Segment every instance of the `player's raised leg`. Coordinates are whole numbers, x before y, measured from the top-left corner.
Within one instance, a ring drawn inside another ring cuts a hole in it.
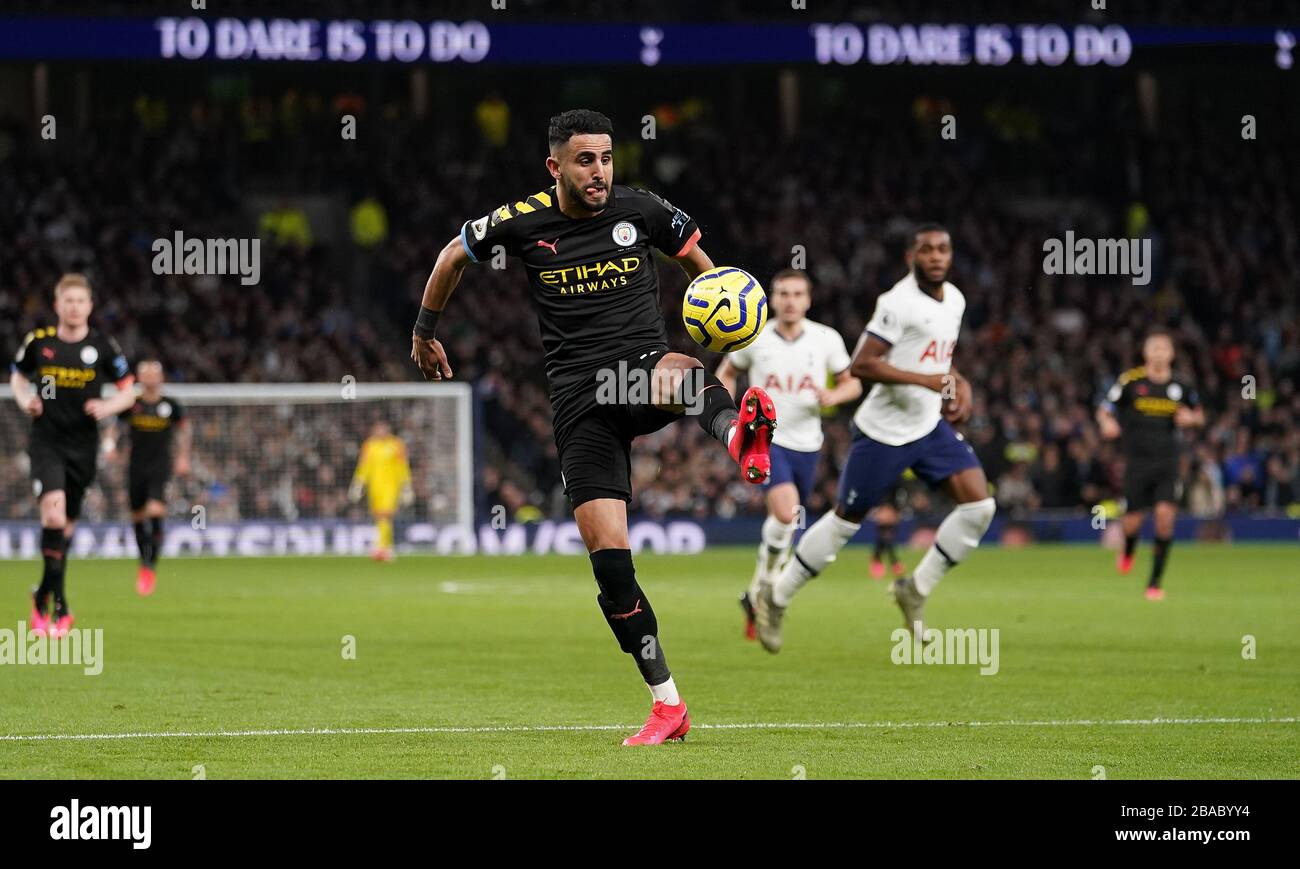
[[[690,726],[686,705],[680,698],[660,642],[657,619],[649,598],[637,582],[627,534],[626,502],[613,498],[599,498],[583,502],[575,508],[575,519],[589,554],[593,572],[599,591],[597,602],[621,650],[632,657],[653,698],[652,712],[639,732],[624,740],[624,745],[649,745],[684,738]]]
[[[741,466],[742,480],[759,485],[768,479],[771,467],[770,450],[772,435],[777,423],[775,404],[763,389],[751,386],[741,398],[739,406],[717,376],[705,370],[700,360],[680,353],[667,353],[655,364],[651,392],[654,407],[676,413],[687,413],[696,417],[701,428],[726,447],[732,457]]]

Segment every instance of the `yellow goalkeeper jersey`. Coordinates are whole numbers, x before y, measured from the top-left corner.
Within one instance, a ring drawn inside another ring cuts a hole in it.
[[[392,494],[395,498],[397,492],[410,480],[410,471],[404,444],[401,439],[395,436],[382,437],[369,437],[363,442],[354,480],[365,485],[372,496]]]

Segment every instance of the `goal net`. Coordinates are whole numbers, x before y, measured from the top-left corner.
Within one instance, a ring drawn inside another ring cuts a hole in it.
[[[453,525],[472,530],[474,503],[473,402],[471,386],[461,383],[343,383],[337,384],[166,384],[163,392],[180,400],[192,433],[191,474],[173,478],[168,488],[168,543],[165,554],[362,554],[371,546],[373,529],[364,499],[356,505],[347,496],[362,443],[376,419],[386,421],[407,446],[415,503],[400,510],[396,521],[399,550],[424,549],[439,527]],[[26,449],[30,424],[16,406],[6,386],[0,406],[0,441],[5,447],[0,470],[0,557],[35,557],[38,514],[30,480]],[[75,555],[134,555],[127,491],[128,441],[119,425],[119,450],[101,453],[96,480],[85,499],[74,551]]]

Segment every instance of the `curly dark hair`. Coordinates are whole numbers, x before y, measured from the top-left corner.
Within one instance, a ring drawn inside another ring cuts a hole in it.
[[[608,117],[597,111],[586,109],[573,109],[560,113],[549,120],[548,137],[549,146],[553,149],[568,142],[571,136],[585,134],[602,134],[613,135],[613,125]]]

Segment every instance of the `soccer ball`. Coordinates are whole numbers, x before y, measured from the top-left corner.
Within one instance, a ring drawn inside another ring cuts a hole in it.
[[[733,267],[716,267],[698,275],[688,286],[683,301],[683,320],[688,334],[704,348],[723,353],[739,350],[751,344],[761,332],[767,321],[767,303],[764,290],[754,277],[741,269]]]

